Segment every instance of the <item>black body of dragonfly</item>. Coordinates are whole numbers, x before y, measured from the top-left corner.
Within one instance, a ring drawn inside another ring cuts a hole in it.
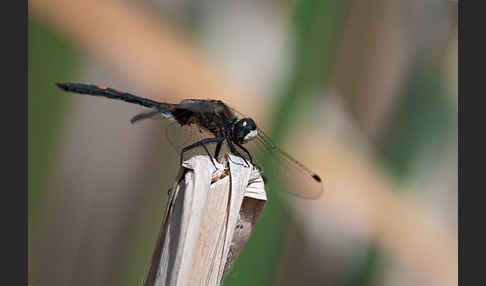
[[[259,129],[251,118],[243,116],[219,100],[184,99],[179,104],[164,103],[136,96],[132,94],[97,85],[67,82],[69,83],[57,83],[58,87],[65,91],[120,100],[140,105],[152,109],[147,112],[139,113],[131,119],[132,123],[149,118],[162,118],[178,123],[179,127],[196,127],[200,130],[206,131],[206,137],[184,147],[180,150],[180,160],[182,164],[184,153],[201,146],[209,156],[215,168],[214,157],[217,161],[222,152],[222,147],[226,145],[231,153],[241,157],[248,166],[255,165],[250,152],[245,146],[256,143],[258,149],[266,151],[270,158],[274,160],[274,167],[287,173],[284,177],[299,177],[298,183],[293,182],[288,190],[292,194],[302,198],[312,199],[320,197],[323,191],[321,178],[315,173],[275,145],[264,132]],[[216,144],[213,157],[208,147]],[[197,136],[193,136],[190,140],[197,140]]]

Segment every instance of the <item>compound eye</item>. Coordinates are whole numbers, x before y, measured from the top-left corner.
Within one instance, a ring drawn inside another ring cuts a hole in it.
[[[245,129],[250,130],[256,130],[256,125],[254,121],[250,118],[244,118],[242,121],[242,125]]]

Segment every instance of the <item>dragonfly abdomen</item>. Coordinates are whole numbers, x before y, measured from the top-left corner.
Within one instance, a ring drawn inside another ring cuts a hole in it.
[[[164,108],[169,106],[168,104],[162,103],[145,98],[139,97],[126,92],[119,91],[111,88],[107,88],[99,85],[95,85],[78,83],[71,83],[55,83],[58,87],[65,91],[76,93],[85,94],[104,97],[121,100],[126,102],[133,103],[147,107],[152,108]]]

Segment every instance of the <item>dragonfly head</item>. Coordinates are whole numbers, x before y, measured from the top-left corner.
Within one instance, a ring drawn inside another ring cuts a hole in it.
[[[255,138],[258,134],[257,127],[254,121],[250,118],[244,118],[235,122],[232,132],[232,139],[236,142],[242,144],[247,142]]]

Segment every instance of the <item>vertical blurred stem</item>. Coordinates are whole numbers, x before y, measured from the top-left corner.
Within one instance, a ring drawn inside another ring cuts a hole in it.
[[[337,53],[343,29],[352,0],[332,0],[328,1],[314,0],[301,0],[294,2],[292,19],[293,53],[293,66],[288,79],[279,94],[272,130],[272,137],[279,143],[283,142],[293,131],[297,126],[303,122],[308,111],[304,110],[306,106],[310,106],[305,102],[317,99],[312,97],[322,97],[324,88],[327,84]],[[289,223],[285,223],[283,231],[286,235],[289,230]],[[284,239],[282,239],[280,254],[283,249]],[[280,207],[285,206],[283,202],[279,202]],[[282,211],[274,211],[275,215]],[[274,192],[270,188],[270,195]]]
[[[281,142],[288,136],[299,121],[299,117],[301,104],[312,95],[311,91],[327,82],[337,48],[338,39],[346,17],[350,1],[336,1],[302,0],[294,2],[293,11],[293,38],[295,46],[293,52],[293,67],[285,86],[281,89],[271,134],[276,142]],[[234,271],[224,280],[224,285],[270,285],[274,280],[276,272],[284,247],[289,226],[289,214],[283,201],[277,196],[273,195],[274,191],[271,186],[268,190],[269,202],[257,227],[251,238],[233,267]]]
[[[455,115],[454,106],[448,102],[444,82],[444,76],[442,68],[436,61],[437,55],[427,54],[421,50],[422,55],[415,58],[405,78],[403,87],[398,97],[401,101],[396,104],[398,109],[391,117],[378,141],[378,161],[397,181],[403,182],[410,176],[413,165],[419,157],[425,145],[433,145],[436,153],[440,154],[440,148],[444,147],[448,130],[454,126]],[[387,259],[376,245],[369,245],[367,249],[367,255],[365,261],[357,271],[350,275],[346,285],[369,285],[381,278]]]
[[[273,136],[277,142],[283,139],[290,134],[300,120],[295,120],[304,113],[300,108],[305,100],[312,100],[311,96],[317,96],[311,92],[325,86],[328,81],[330,72],[334,63],[339,45],[342,29],[346,20],[351,0],[338,1],[300,0],[302,1],[295,1],[293,19],[293,37],[294,43],[293,56],[294,64],[288,81],[281,91],[274,123]]]
[[[453,106],[445,95],[444,80],[444,75],[438,66],[424,65],[417,62],[408,76],[407,84],[403,91],[402,102],[400,102],[400,109],[395,115],[390,125],[381,139],[380,146],[380,152],[381,160],[387,170],[399,181],[406,179],[410,171],[411,165],[417,158],[418,153],[425,144],[431,141],[440,148],[444,141],[444,136],[453,123],[454,118],[450,115],[454,114]]]
[[[401,96],[400,108],[392,118],[391,122],[381,138],[380,147],[378,154],[379,163],[398,181],[405,181],[409,176],[412,165],[418,157],[419,153],[426,144],[434,144],[438,153],[447,141],[447,132],[454,123],[454,108],[444,94],[444,76],[438,65],[419,59],[413,66],[409,74]],[[382,253],[376,244],[368,246],[366,258],[363,264],[350,278],[346,285],[352,286],[373,284],[374,279],[380,279],[387,258]]]
[[[351,1],[296,1],[294,18],[295,46],[295,65],[287,87],[282,91],[282,95],[274,125],[273,137],[278,141],[283,140],[297,124],[299,111],[299,104],[312,96],[311,91],[319,85],[328,81],[329,72],[332,67],[334,56],[341,32]],[[383,139],[384,144],[380,154],[386,167],[394,173],[397,179],[402,179],[407,176],[409,169],[417,154],[424,144],[432,140],[436,143],[440,143],[445,126],[449,126],[452,112],[441,95],[443,91],[441,81],[441,75],[438,69],[432,65],[425,66],[418,61],[411,73],[404,91],[405,95],[401,110],[397,114]],[[345,284],[350,285],[370,285],[373,279],[381,270],[386,259],[375,245],[368,246],[366,262],[355,272]]]
[[[53,83],[68,79],[72,65],[74,52],[71,46],[35,20],[29,16],[28,29],[28,204],[29,250],[31,243],[36,238],[32,234],[32,220],[37,216],[40,203],[47,194],[46,183],[44,179],[47,175],[56,141],[57,130],[61,123],[65,102]]]

